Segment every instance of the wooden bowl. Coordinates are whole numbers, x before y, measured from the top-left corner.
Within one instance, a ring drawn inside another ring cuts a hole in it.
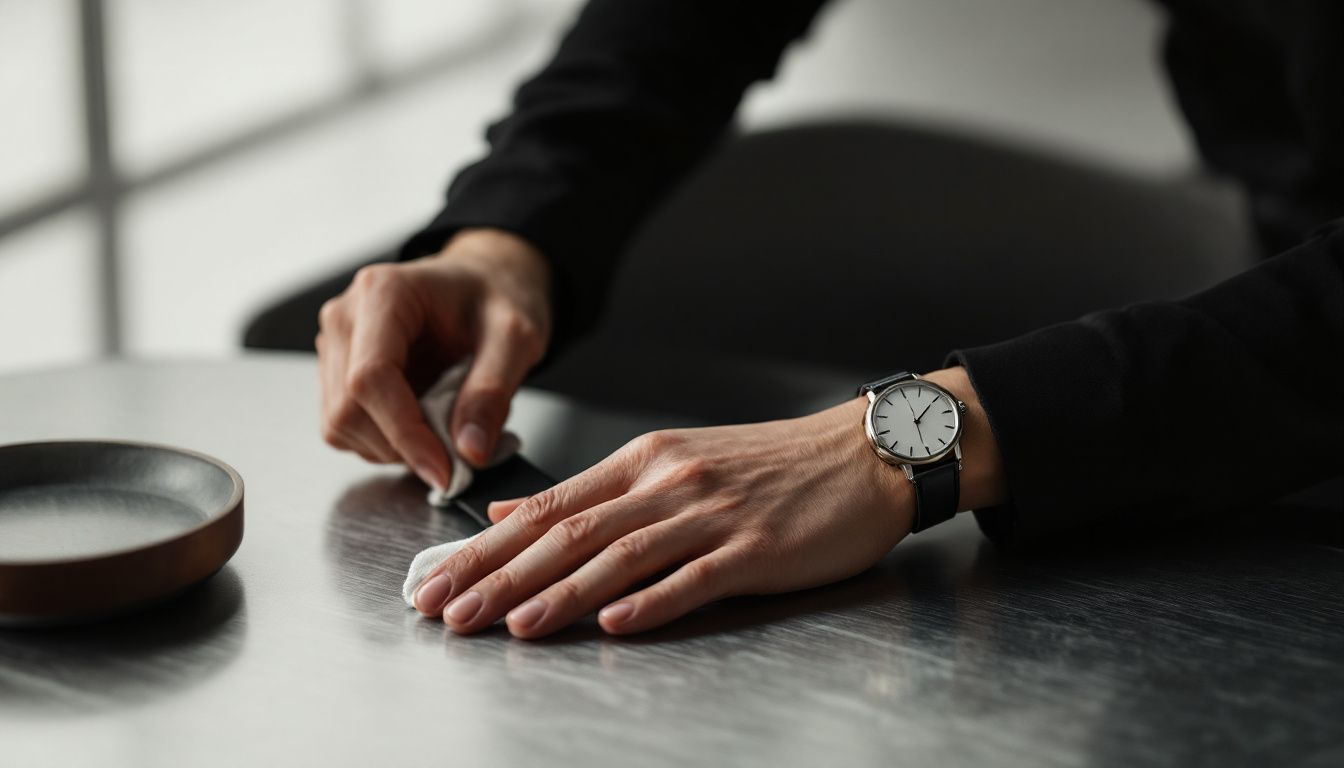
[[[142,443],[106,441],[48,441],[0,446],[0,625],[17,626],[71,623],[112,616],[171,597],[210,577],[230,559],[243,536],[243,480],[235,470],[217,459],[180,448]]]

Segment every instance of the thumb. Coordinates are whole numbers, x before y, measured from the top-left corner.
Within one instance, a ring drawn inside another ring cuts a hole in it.
[[[451,432],[458,452],[467,462],[482,467],[492,457],[509,410],[510,401],[531,366],[530,351],[511,341],[510,335],[487,326],[484,330],[474,359],[460,390],[452,413]]]

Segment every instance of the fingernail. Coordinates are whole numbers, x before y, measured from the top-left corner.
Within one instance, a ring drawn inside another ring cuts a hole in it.
[[[483,604],[483,599],[477,591],[470,591],[457,599],[448,607],[447,616],[451,621],[461,624],[466,623],[476,616]]]
[[[459,452],[477,463],[483,463],[489,460],[486,433],[478,424],[468,423],[460,429],[457,442]]]
[[[547,605],[545,601],[540,599],[532,599],[508,614],[507,619],[509,624],[519,629],[526,629],[536,624],[546,612]]]
[[[438,574],[421,585],[415,594],[414,601],[418,609],[426,613],[436,613],[441,611],[451,592],[453,582],[446,574]]]
[[[628,619],[634,613],[634,606],[627,602],[622,602],[610,606],[602,610],[599,614],[599,618],[609,623],[619,625]]]

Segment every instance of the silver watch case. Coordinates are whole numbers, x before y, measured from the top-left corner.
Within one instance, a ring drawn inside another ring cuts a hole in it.
[[[950,453],[955,455],[959,471],[961,467],[960,439],[963,429],[962,415],[966,409],[966,405],[946,389],[917,375],[913,375],[910,379],[895,382],[879,391],[868,391],[869,402],[864,419],[864,430],[871,447],[881,460],[889,464],[902,467],[909,479],[914,480],[912,467],[936,463],[946,458]],[[874,427],[874,415],[876,404],[890,393],[903,386],[908,386],[913,380],[918,380],[921,386],[929,387],[940,392],[956,403],[954,435],[948,446],[939,452],[922,459],[912,459],[895,454],[878,441]]]

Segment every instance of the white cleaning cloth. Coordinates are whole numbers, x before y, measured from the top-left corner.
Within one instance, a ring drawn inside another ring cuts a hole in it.
[[[431,489],[428,498],[429,503],[436,506],[445,506],[468,488],[474,476],[472,467],[459,456],[449,433],[452,411],[459,389],[470,367],[471,359],[467,358],[447,370],[433,386],[428,389],[420,399],[421,408],[429,425],[445,446],[452,465],[452,474],[448,488],[441,492]],[[520,449],[520,439],[514,434],[505,430],[501,435],[487,467],[494,466],[506,460]]]
[[[434,569],[462,547],[477,536],[472,536],[467,538],[448,542],[428,548],[416,555],[409,568],[407,577],[403,585],[402,594],[407,606],[414,607],[413,598],[415,592],[420,584]]]
[[[452,463],[452,474],[448,488],[441,492],[435,489],[430,490],[427,500],[432,505],[440,507],[446,506],[469,487],[474,477],[473,468],[459,456],[449,433],[452,410],[460,387],[465,378],[471,362],[470,357],[447,370],[433,386],[422,395],[420,404],[425,417],[432,429],[443,443]],[[421,552],[413,559],[403,586],[403,597],[408,606],[414,607],[412,598],[421,581],[435,568],[475,536],[430,547]],[[493,466],[507,459],[519,450],[521,443],[515,434],[506,431],[501,435],[488,466]]]

